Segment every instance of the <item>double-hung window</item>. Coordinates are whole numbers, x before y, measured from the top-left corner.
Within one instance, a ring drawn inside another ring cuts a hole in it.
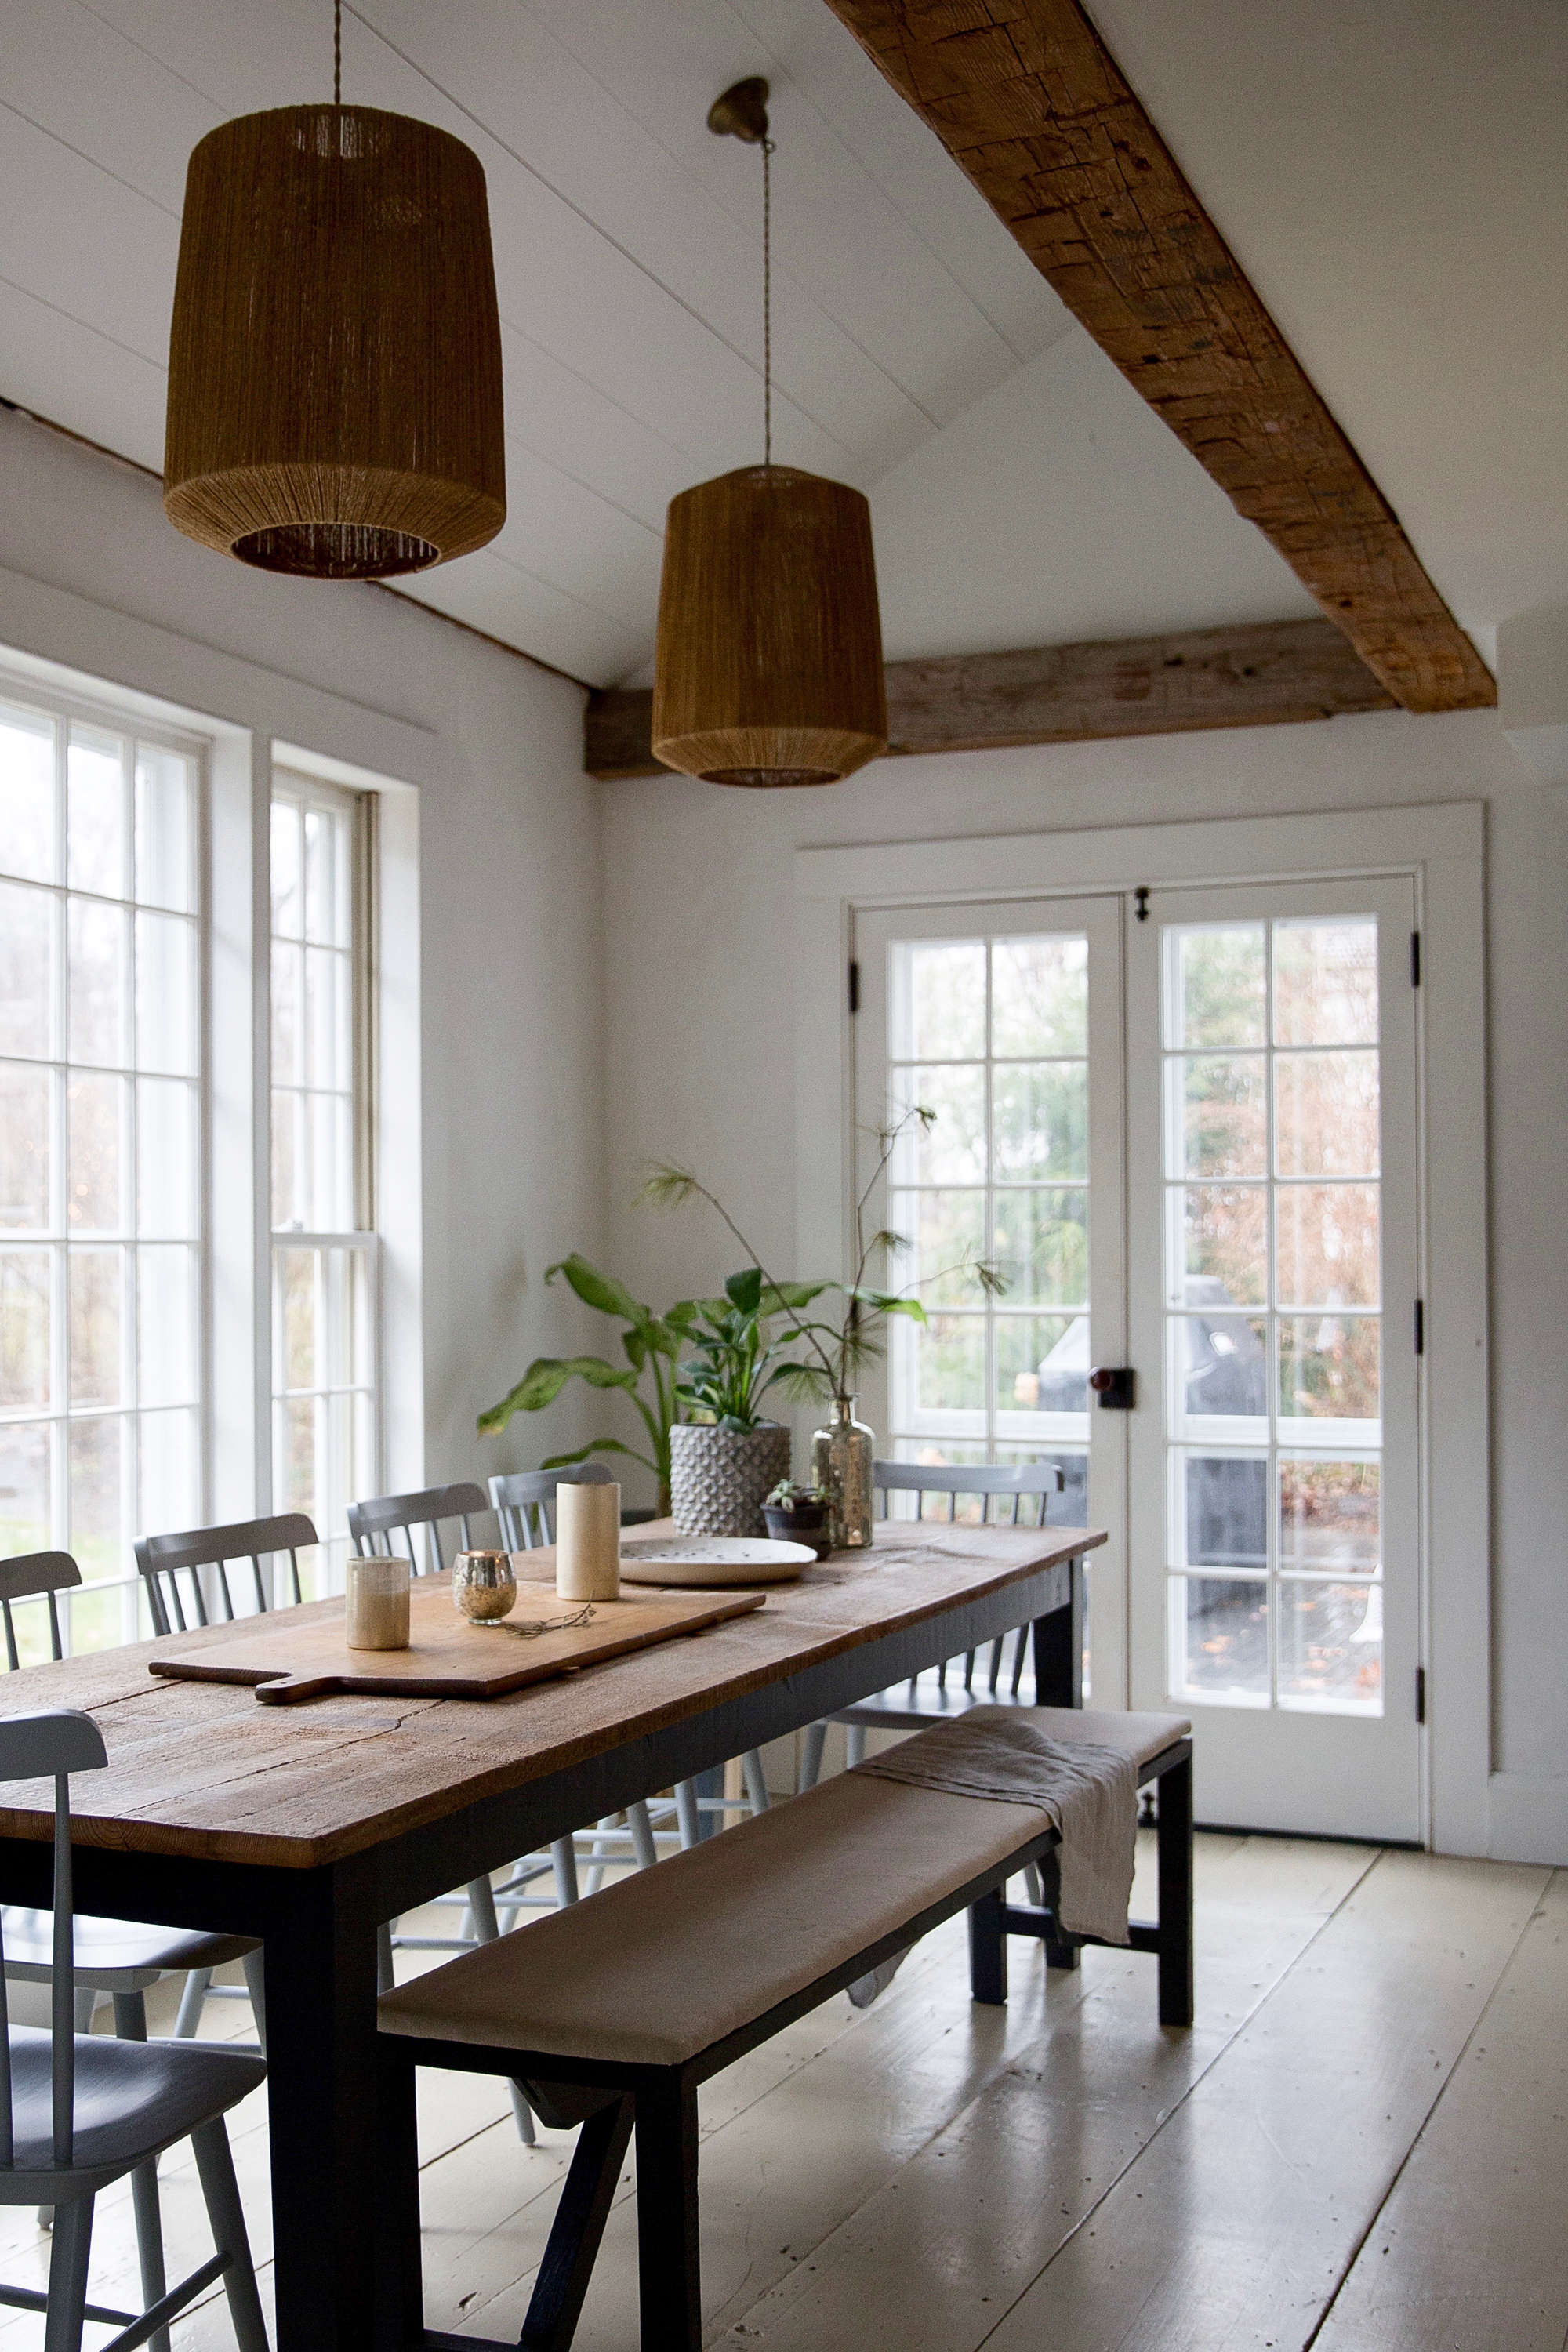
[[[346,1505],[377,1491],[376,1303],[379,1268],[374,1222],[371,1095],[370,886],[374,800],[298,773],[277,770],[271,808],[271,1104],[273,1483],[276,1507],[307,1512],[321,1535],[328,1580],[340,1581]]]
[[[145,1528],[192,1524],[204,1498],[205,1275],[200,746],[26,698],[0,707],[0,1543],[6,1553],[58,1548],[75,1554],[88,1588],[68,1604],[66,1634],[77,1651],[136,1637],[139,1613],[130,1538]],[[47,1622],[37,1609],[17,1615],[23,1659],[47,1654]]]

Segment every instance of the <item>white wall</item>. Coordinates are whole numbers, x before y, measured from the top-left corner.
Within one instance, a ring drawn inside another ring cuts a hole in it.
[[[889,761],[823,793],[749,793],[663,777],[605,787],[609,1247],[617,1271],[658,1301],[712,1282],[732,1255],[694,1211],[666,1218],[627,1206],[645,1162],[664,1156],[689,1163],[723,1196],[777,1265],[795,1255],[795,907],[791,854],[795,848],[1468,799],[1488,803],[1493,1417],[1493,1849],[1568,1862],[1568,1761],[1564,1755],[1563,1660],[1568,1657],[1568,1252],[1562,1244],[1562,1171],[1568,1143],[1568,793],[1541,787],[1510,749],[1493,713],[1436,719],[1374,716],[1310,726]]]
[[[474,1475],[536,1461],[549,1448],[539,1423],[480,1444],[474,1419],[536,1355],[600,1344],[570,1295],[542,1286],[544,1267],[572,1247],[596,1250],[603,1234],[599,788],[582,774],[580,690],[383,590],[270,579],[189,543],[164,522],[155,482],[11,414],[0,413],[0,648],[13,646],[418,786],[421,877],[425,1475]],[[570,1444],[591,1433],[574,1397],[550,1414],[549,1440]],[[391,1463],[395,1478],[421,1465]]]

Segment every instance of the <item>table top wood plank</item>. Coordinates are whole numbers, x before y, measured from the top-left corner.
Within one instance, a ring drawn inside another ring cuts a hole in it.
[[[769,1588],[763,1608],[695,1634],[489,1701],[339,1696],[303,1708],[262,1708],[245,1686],[153,1678],[150,1657],[242,1638],[255,1621],[27,1669],[0,1687],[14,1707],[79,1706],[95,1716],[109,1748],[110,1767],[73,1784],[74,1838],[84,1845],[288,1868],[310,1868],[344,1858],[467,1806],[572,1768],[727,1701],[742,1698],[801,1669],[1023,1580],[1105,1542],[1100,1531],[893,1523],[879,1527],[874,1549],[811,1568],[797,1584]],[[41,1841],[52,1834],[51,1790],[43,1783],[13,1786],[0,1812],[0,1836]],[[289,1613],[298,1623],[326,1622],[342,1609],[339,1600]],[[539,1552],[531,1573],[542,1580],[552,1563]]]

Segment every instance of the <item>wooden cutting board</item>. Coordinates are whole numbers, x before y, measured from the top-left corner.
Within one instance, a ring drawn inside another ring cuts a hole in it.
[[[170,1650],[149,1658],[149,1671],[156,1676],[251,1685],[263,1703],[287,1705],[342,1692],[409,1697],[491,1698],[710,1626],[763,1605],[760,1593],[709,1594],[595,1603],[590,1622],[531,1636],[506,1629],[515,1625],[557,1622],[576,1613],[576,1604],[558,1600],[552,1590],[523,1585],[510,1618],[488,1630],[476,1626],[454,1611],[446,1577],[416,1580],[411,1594],[410,1647],[394,1652],[349,1651],[341,1615],[306,1626],[289,1626],[286,1616],[247,1621],[246,1628],[187,1651]]]

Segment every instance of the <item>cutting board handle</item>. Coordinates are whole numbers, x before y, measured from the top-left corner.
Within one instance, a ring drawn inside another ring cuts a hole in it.
[[[255,1687],[255,1697],[263,1704],[289,1705],[336,1693],[342,1686],[342,1675],[336,1672],[313,1675],[281,1675],[258,1681]]]

